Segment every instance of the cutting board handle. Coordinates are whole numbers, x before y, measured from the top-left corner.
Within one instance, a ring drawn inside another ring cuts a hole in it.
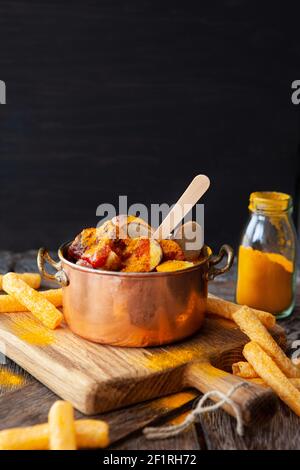
[[[275,395],[270,389],[262,387],[256,384],[251,384],[247,382],[248,386],[239,388],[231,395],[231,399],[240,407],[242,419],[245,425],[251,425],[267,421],[273,416],[277,409],[278,401]],[[237,384],[245,381],[245,380],[214,367],[208,363],[195,362],[188,365],[185,374],[185,386],[189,387],[193,387],[204,393],[214,390],[227,394]],[[230,414],[234,416],[234,411],[230,405],[225,404],[221,407]],[[219,401],[218,399],[212,397],[212,400]]]

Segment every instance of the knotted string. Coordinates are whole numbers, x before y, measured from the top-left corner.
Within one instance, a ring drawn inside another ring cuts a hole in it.
[[[241,410],[231,397],[232,395],[238,388],[249,385],[246,381],[235,385],[225,394],[216,390],[205,393],[197,403],[195,407],[186,417],[183,422],[177,425],[171,425],[160,427],[146,427],[143,432],[147,439],[163,439],[180,434],[197,420],[201,414],[214,411],[222,407],[226,403],[231,406],[237,422],[236,429],[238,435],[242,436],[244,432],[244,429]],[[216,403],[205,406],[204,403],[212,397],[216,397],[220,400]]]

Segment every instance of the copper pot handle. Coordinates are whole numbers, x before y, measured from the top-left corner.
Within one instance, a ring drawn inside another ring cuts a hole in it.
[[[69,280],[64,270],[62,269],[61,262],[57,262],[52,259],[48,252],[46,248],[40,248],[38,252],[37,259],[37,263],[39,271],[43,278],[50,280],[55,281],[61,286],[65,287],[69,284]],[[58,271],[54,274],[51,274],[46,271],[45,264],[47,262]]]
[[[216,276],[221,275],[226,272],[230,269],[233,263],[234,259],[234,253],[233,249],[229,245],[225,244],[220,248],[219,254],[215,256],[212,256],[209,260],[209,267],[208,271],[206,275],[206,279],[209,281],[214,279]],[[220,268],[214,267],[222,261],[225,256],[227,256],[227,260],[225,266],[224,266]]]

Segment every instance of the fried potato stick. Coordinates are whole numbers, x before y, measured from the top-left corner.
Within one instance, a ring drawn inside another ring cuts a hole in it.
[[[265,327],[249,307],[243,306],[238,311],[233,314],[233,319],[240,328],[250,339],[260,345],[273,359],[278,366],[288,378],[293,378],[300,377],[300,368],[293,364],[273,338]]]
[[[252,365],[245,361],[239,361],[239,362],[232,364],[232,371],[233,375],[239,376],[239,377],[247,379],[256,378],[258,377],[256,372],[252,366]]]
[[[28,284],[31,287],[35,289],[37,289],[40,287],[41,283],[41,278],[40,274],[36,273],[16,273],[18,277]],[[2,283],[3,275],[0,275],[0,290],[2,290]]]
[[[76,450],[76,436],[74,416],[74,411],[73,406],[68,402],[59,400],[54,403],[50,409],[48,417],[49,435],[49,446],[50,450]]]
[[[28,311],[29,310],[11,295],[0,295],[0,313],[11,313]],[[44,291],[40,291],[43,297],[44,297],[56,307],[60,307],[62,304],[62,289],[61,288],[57,289],[52,289]]]
[[[284,402],[300,417],[300,391],[293,385],[276,364],[272,358],[268,355],[260,345],[253,341],[251,341],[244,346],[243,353],[248,362],[251,364],[257,373],[264,381],[267,385],[271,387],[274,391],[281,399]]]
[[[215,296],[211,294],[208,294],[207,305],[207,312],[213,314],[217,315],[230,320],[233,320],[233,314],[241,308],[241,306],[232,302],[227,301],[221,298]],[[268,329],[274,326],[276,322],[275,316],[270,313],[260,310],[252,309],[254,313],[260,320],[264,325]]]
[[[63,318],[62,313],[39,292],[33,289],[14,273],[9,273],[3,276],[3,287],[6,292],[11,295],[23,305],[38,319],[47,327],[54,330],[61,322]]]
[[[0,450],[49,450],[49,428],[48,423],[27,427],[13,428],[0,431]],[[76,444],[77,448],[88,449],[103,448],[109,446],[109,428],[107,423],[101,420],[85,419],[75,421]]]

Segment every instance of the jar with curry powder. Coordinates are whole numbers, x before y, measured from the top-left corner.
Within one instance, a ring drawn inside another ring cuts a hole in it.
[[[293,208],[292,199],[288,194],[276,192],[255,192],[250,195],[250,217],[241,241],[238,258],[238,274],[236,296],[237,303],[273,313],[278,318],[284,318],[291,314],[294,307],[296,286],[296,247],[297,243],[296,232],[291,216]]]

